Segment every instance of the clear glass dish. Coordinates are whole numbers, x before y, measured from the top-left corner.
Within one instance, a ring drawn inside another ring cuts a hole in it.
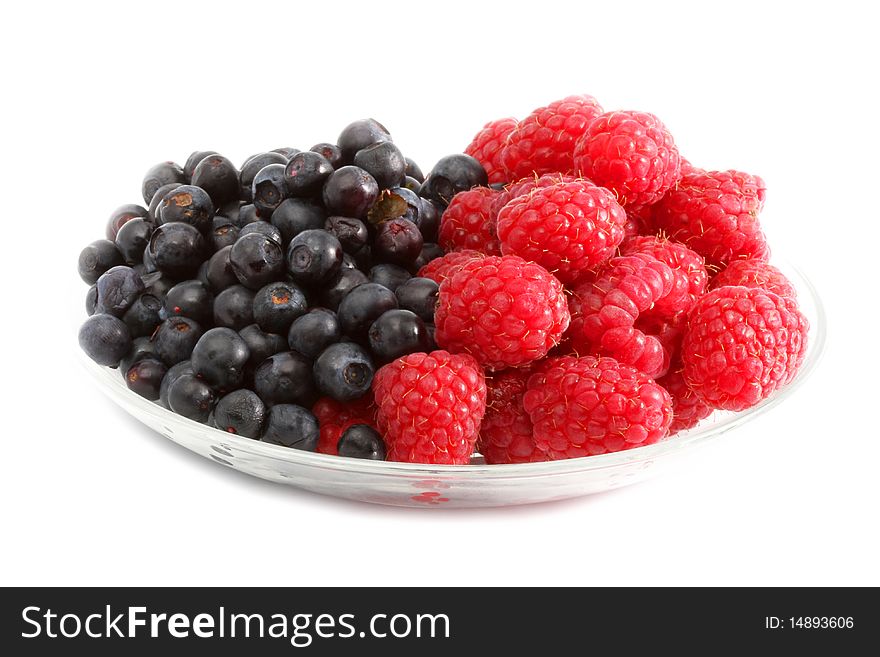
[[[516,505],[559,500],[605,491],[640,482],[661,472],[674,458],[764,414],[792,394],[816,368],[826,343],[826,320],[820,300],[810,281],[793,265],[774,260],[798,288],[800,305],[811,324],[807,357],[795,381],[757,406],[742,413],[717,412],[692,429],[650,446],[610,454],[552,462],[509,465],[486,465],[477,457],[469,466],[440,466],[359,460],[300,451],[244,438],[183,418],[129,391],[118,371],[99,366],[80,353],[80,362],[105,394],[135,418],[176,443],[215,462],[261,478],[323,494],[365,502],[408,507],[486,507]],[[76,324],[84,320],[80,304]]]

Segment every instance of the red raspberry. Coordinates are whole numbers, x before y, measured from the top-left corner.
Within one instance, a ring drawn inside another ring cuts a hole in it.
[[[675,274],[668,265],[649,254],[636,253],[611,259],[599,273],[595,281],[588,281],[574,289],[570,303],[572,318],[570,334],[573,348],[578,352],[610,356],[627,365],[632,365],[649,376],[659,375],[668,364],[662,344],[656,336],[646,334],[634,325],[640,316],[653,308],[673,291],[675,283]]]
[[[471,190],[460,192],[453,197],[449,205],[442,215],[439,233],[439,243],[442,248],[448,251],[467,249],[480,251],[488,255],[501,255],[500,245],[496,233],[495,219],[493,212],[494,203],[500,192],[487,187],[476,187]]]
[[[320,433],[316,451],[324,454],[337,455],[337,444],[343,432],[351,426],[357,424],[366,424],[376,428],[376,408],[372,395],[367,395],[359,399],[344,403],[340,402],[328,397],[321,398],[313,405],[312,412],[319,421]]]
[[[448,253],[425,264],[418,272],[417,276],[431,279],[440,284],[448,277],[459,269],[466,263],[476,259],[481,259],[485,257],[485,254],[472,250],[462,250]]]
[[[666,390],[642,373],[611,358],[587,356],[578,358],[566,356],[545,361],[529,379],[523,403],[532,421],[536,445],[547,453],[552,460],[603,454],[655,443],[666,435],[672,419],[672,401]]]
[[[476,135],[469,145],[465,148],[464,153],[473,157],[479,161],[487,172],[489,184],[507,182],[508,178],[501,164],[501,153],[511,132],[516,128],[518,121],[514,118],[505,118],[488,122]]]
[[[547,173],[572,173],[572,160],[575,143],[584,133],[589,125],[603,110],[596,99],[588,95],[568,97],[537,109],[519,123],[509,136],[507,144],[502,151],[501,160],[510,180]]]
[[[689,174],[696,173],[705,173],[705,170],[695,166],[691,164],[688,160],[681,156],[681,175],[682,177]]]
[[[592,122],[574,150],[574,170],[614,192],[622,206],[635,207],[656,203],[675,183],[680,177],[680,156],[671,134],[657,117],[648,113],[628,111],[617,111],[603,114]]]
[[[675,280],[672,291],[665,297],[657,302],[649,312],[654,315],[662,317],[671,317],[680,312],[687,312],[706,291],[708,276],[703,257],[682,244],[657,236],[641,236],[629,240],[621,249],[622,255],[631,255],[635,253],[646,253],[653,256],[670,267],[675,275]]]
[[[420,352],[406,355],[379,369],[374,378],[373,389],[378,408],[378,424],[387,448],[387,460],[418,463],[463,465],[468,463],[472,454],[486,406],[486,386],[483,373],[475,359],[466,354],[453,354],[440,350],[427,353]]]
[[[762,178],[731,170],[687,174],[679,181],[678,185],[652,208],[653,227],[665,232],[670,238],[683,243],[706,258],[708,265],[720,267],[735,259],[769,259],[769,250],[757,217],[763,206],[766,188]]]
[[[711,287],[734,286],[757,287],[784,297],[797,299],[797,291],[787,277],[776,267],[760,260],[747,259],[745,260],[734,260],[712,280]]]
[[[500,372],[486,379],[487,389],[487,408],[480,430],[480,437],[477,447],[489,464],[522,463],[544,461],[548,459],[547,455],[536,447],[533,436],[531,420],[522,405],[522,399],[531,370],[527,368],[517,368]]]
[[[807,343],[808,321],[793,303],[773,293],[757,288],[732,286],[718,288],[705,294],[690,312],[682,347],[685,380],[690,388],[710,407],[736,411],[744,410],[758,403],[794,377],[804,358]]]
[[[687,384],[684,378],[680,362],[677,367],[671,369],[669,373],[655,381],[667,390],[672,400],[673,420],[668,433],[673,434],[693,427],[712,413],[712,409],[703,402]]]
[[[441,284],[435,319],[437,344],[454,352],[467,352],[473,355],[482,366],[492,369],[521,366],[544,357],[551,348],[557,344],[571,321],[562,284],[541,266],[516,256],[508,255],[499,257],[491,256],[466,264]]]
[[[537,188],[505,205],[498,215],[497,227],[502,253],[516,255],[540,264],[565,284],[574,283],[588,271],[611,257],[623,238],[626,213],[610,192],[587,181],[561,182],[545,188]]]
[[[493,208],[493,214],[496,218],[502,208],[509,202],[518,197],[528,194],[534,189],[550,187],[561,182],[572,182],[580,180],[586,180],[571,175],[552,173],[539,176],[534,176],[521,179],[515,182],[510,183],[497,195]]]

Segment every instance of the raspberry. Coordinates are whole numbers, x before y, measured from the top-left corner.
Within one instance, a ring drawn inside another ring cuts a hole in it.
[[[560,182],[546,188],[537,188],[505,205],[498,215],[497,228],[503,254],[517,255],[540,264],[564,283],[574,283],[588,271],[611,257],[623,238],[626,214],[610,192],[587,181]]]
[[[655,381],[667,390],[672,400],[673,419],[668,433],[673,434],[691,428],[710,415],[712,411],[690,388],[685,381],[679,361],[678,367],[671,369],[669,373]]]
[[[689,174],[694,173],[705,173],[705,170],[695,166],[691,164],[688,160],[681,156],[681,163],[680,172],[682,177]]]
[[[493,370],[520,366],[544,357],[551,348],[557,344],[571,321],[562,283],[541,266],[516,256],[508,255],[499,257],[491,256],[467,264],[441,284],[437,309],[435,313],[436,339],[438,345],[455,352],[465,351],[473,355],[481,365]]]
[[[537,109],[524,119],[511,133],[501,155],[501,160],[510,180],[547,173],[572,173],[572,158],[576,142],[585,132],[590,123],[604,111],[595,99],[588,95],[568,97]]]
[[[502,371],[486,379],[487,389],[487,406],[480,430],[480,437],[477,447],[488,464],[519,463],[546,461],[548,456],[536,447],[532,433],[532,423],[522,404],[522,399],[531,371],[527,367]]]
[[[794,299],[798,296],[796,290],[790,281],[780,270],[766,262],[759,260],[748,259],[744,260],[734,260],[712,280],[711,287],[734,286],[757,287],[784,297]]]
[[[387,460],[420,463],[464,465],[468,463],[472,454],[486,406],[486,385],[483,373],[475,359],[466,354],[453,354],[440,350],[427,353],[419,352],[404,356],[381,368],[374,377],[373,388],[378,407],[377,420],[387,448]]]
[[[673,271],[675,279],[672,291],[662,299],[657,301],[650,313],[663,317],[671,317],[680,312],[687,312],[706,291],[708,276],[703,257],[681,244],[658,236],[643,236],[630,239],[621,250],[622,255],[631,255],[635,253],[647,253],[668,265]]]
[[[502,183],[507,182],[507,175],[501,164],[501,154],[511,132],[516,128],[518,121],[514,118],[504,118],[486,123],[465,149],[464,153],[473,157],[479,161],[487,172],[489,183]]]
[[[656,336],[646,334],[634,325],[640,316],[661,303],[674,289],[676,274],[668,265],[649,254],[637,253],[611,259],[599,273],[595,281],[583,283],[573,291],[570,306],[572,317],[570,335],[573,348],[578,352],[610,356],[625,364],[633,366],[650,376],[657,376],[668,363],[661,343]]]
[[[518,197],[528,194],[534,189],[550,187],[561,182],[572,182],[585,179],[566,174],[551,173],[540,176],[533,176],[521,179],[515,182],[509,183],[498,195],[495,200],[493,208],[493,214],[496,218],[502,208],[509,202]]]
[[[731,286],[717,288],[703,296],[690,312],[682,347],[682,358],[687,385],[710,407],[736,411],[743,410],[757,404],[794,377],[804,358],[807,340],[808,321],[792,302],[773,293],[757,288]]]
[[[546,360],[530,378],[522,404],[532,420],[536,446],[555,460],[608,453],[654,443],[665,436],[672,420],[672,401],[666,390],[642,373],[611,358],[589,356],[581,357],[565,357]]]
[[[501,255],[500,245],[496,233],[493,205],[500,192],[487,187],[476,187],[471,190],[460,192],[453,197],[449,205],[442,215],[439,233],[439,243],[442,248],[448,251],[467,249],[480,251],[489,255]]]
[[[675,183],[680,178],[680,157],[671,134],[657,117],[649,113],[626,111],[604,113],[593,121],[578,142],[574,151],[574,170],[615,193],[621,206],[634,207],[656,203]]]
[[[368,394],[356,400],[344,403],[340,402],[328,397],[321,398],[313,405],[312,412],[319,421],[320,433],[316,451],[324,454],[337,455],[337,444],[343,432],[351,426],[357,424],[366,424],[375,428],[376,424],[376,408],[372,396]]]
[[[708,264],[720,268],[735,259],[751,259],[768,260],[769,250],[757,217],[763,206],[766,190],[763,180],[756,176],[731,170],[694,173],[684,176],[672,190],[652,208],[653,226],[705,257]]]
[[[464,264],[476,259],[481,259],[485,257],[485,254],[472,250],[462,250],[449,253],[439,258],[434,259],[423,266],[418,272],[418,277],[428,278],[440,284],[448,277],[460,269]]]

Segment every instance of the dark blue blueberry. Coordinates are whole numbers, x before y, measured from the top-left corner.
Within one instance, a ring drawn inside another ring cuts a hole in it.
[[[205,241],[201,233],[193,226],[180,222],[174,222],[160,225],[153,232],[148,247],[149,256],[153,261],[157,270],[167,274],[173,278],[183,279],[189,277],[196,272],[205,255]]]
[[[352,166],[344,166],[331,174],[324,185],[322,194],[324,203],[329,213],[336,215],[358,218],[364,218],[379,194],[379,187],[377,182],[369,173],[358,167]]]
[[[315,308],[293,322],[288,333],[288,343],[290,348],[312,359],[316,358],[326,347],[340,340],[341,332],[336,313],[324,308]]]
[[[369,331],[369,343],[371,351],[380,363],[386,363],[410,353],[427,351],[430,343],[424,321],[414,313],[408,310],[395,309],[387,311],[371,324]]]
[[[404,218],[418,224],[423,205],[423,201],[412,191],[403,187],[394,187],[396,188],[383,190],[368,212],[368,219],[371,224],[376,226],[393,219]]]
[[[405,172],[406,176],[410,177],[417,181],[420,185],[424,180],[424,175],[418,164],[413,160],[410,157],[405,158],[406,165]]]
[[[119,230],[124,223],[136,217],[149,218],[151,223],[155,224],[155,219],[151,217],[148,210],[142,206],[134,204],[126,204],[113,211],[108,219],[105,232],[108,240],[114,242]]]
[[[273,282],[263,287],[256,294],[253,301],[253,311],[254,319],[261,329],[269,333],[286,334],[294,320],[306,313],[308,309],[308,302],[302,290],[294,284],[285,282]]]
[[[272,222],[281,232],[283,245],[287,245],[297,235],[307,230],[314,229],[319,229],[323,227],[327,216],[326,212],[321,206],[304,199],[290,198],[283,201],[272,214]]]
[[[206,191],[196,185],[182,185],[165,193],[158,207],[159,223],[164,224],[174,222],[180,222],[192,225],[202,233],[207,233],[211,228],[215,210],[212,200]]]
[[[155,346],[151,339],[146,336],[133,338],[132,345],[128,353],[119,360],[119,370],[124,373],[134,364],[142,360],[149,358],[155,358]]]
[[[159,400],[161,383],[168,369],[165,364],[155,358],[145,358],[134,363],[125,370],[124,376],[127,387],[134,392],[150,401]]]
[[[417,194],[420,192],[421,187],[421,183],[414,178],[406,176],[401,186],[402,187],[413,192]]]
[[[311,361],[300,353],[293,351],[289,351],[276,354],[263,361],[256,369],[254,373],[254,389],[261,398],[267,405],[292,403],[310,406],[316,398],[311,369]]]
[[[246,343],[236,331],[221,326],[206,331],[199,339],[192,351],[190,359],[193,371],[216,389],[229,391],[240,387],[244,378],[245,368],[251,354]]]
[[[307,451],[315,451],[319,436],[319,424],[314,415],[307,409],[301,406],[293,404],[279,404],[273,406],[268,413],[262,438],[264,442]]]
[[[95,314],[88,318],[79,330],[78,338],[80,346],[87,355],[98,364],[108,366],[116,366],[120,360],[128,353],[132,345],[132,337],[126,324],[119,318],[106,314]]]
[[[255,154],[247,159],[242,166],[239,174],[240,190],[240,197],[249,203],[253,201],[252,185],[257,174],[265,167],[271,164],[279,164],[284,165],[287,161],[287,157],[281,153],[273,152]]]
[[[228,159],[220,155],[214,154],[202,159],[195,168],[192,177],[191,184],[199,187],[208,193],[215,208],[219,208],[227,203],[238,200],[240,191],[239,174],[233,163]]]
[[[141,277],[136,271],[129,267],[120,265],[110,269],[100,276],[96,283],[98,294],[96,312],[110,314],[121,318],[145,290],[145,286]]]
[[[323,156],[331,165],[334,169],[343,166],[343,161],[341,149],[337,145],[324,142],[312,146],[309,150]]]
[[[183,167],[184,174],[187,181],[191,181],[195,169],[198,164],[209,155],[217,155],[216,151],[208,150],[204,151],[196,151],[190,154]]]
[[[127,222],[120,228],[115,241],[116,246],[126,263],[133,265],[142,262],[144,253],[149,241],[153,228],[152,224],[148,220],[138,217]]]
[[[372,244],[372,252],[373,258],[379,261],[400,265],[404,267],[412,267],[420,255],[424,240],[419,228],[411,221],[406,219],[393,219],[380,225]]]
[[[337,314],[342,332],[355,340],[366,341],[370,325],[385,312],[398,307],[397,300],[393,292],[385,286],[375,283],[365,283],[354,288],[347,293],[340,304]]]
[[[313,374],[316,387],[320,393],[340,401],[350,401],[358,398],[369,392],[375,370],[372,360],[368,352],[358,344],[347,342],[331,344],[318,356],[314,363]]]
[[[232,267],[229,257],[232,248],[232,244],[220,249],[207,261],[206,278],[212,292],[216,294],[228,288],[238,284],[238,280]]]
[[[366,275],[358,269],[353,267],[343,267],[333,281],[322,287],[318,293],[317,300],[320,305],[331,310],[336,311],[345,295],[353,288],[369,281]]]
[[[445,207],[457,193],[468,190],[476,186],[488,186],[488,177],[486,171],[476,159],[466,154],[455,154],[441,158],[425,179],[419,192],[422,197],[437,201]]]
[[[144,177],[142,184],[142,195],[145,202],[149,204],[159,188],[166,184],[177,183],[182,184],[186,182],[186,177],[182,168],[174,162],[166,161],[153,166],[147,172]]]
[[[235,225],[241,229],[250,224],[251,223],[261,220],[255,206],[251,203],[241,206],[236,214],[233,218]]]
[[[437,242],[439,233],[439,229],[443,212],[443,208],[434,201],[427,199],[422,199],[421,209],[416,223],[426,243],[427,242]]]
[[[193,320],[183,317],[172,317],[163,321],[153,335],[156,356],[169,367],[184,360],[189,359],[195,346],[203,332],[200,326]]]
[[[294,281],[307,287],[329,281],[338,273],[341,265],[343,251],[340,242],[334,236],[323,230],[314,229],[303,231],[292,239],[287,250],[287,269]]]
[[[374,178],[381,189],[387,189],[402,184],[406,174],[406,161],[400,149],[390,141],[372,144],[358,151],[353,158],[353,165],[368,172]]]
[[[282,147],[271,150],[270,152],[281,154],[288,160],[295,155],[302,151],[294,147]]]
[[[249,223],[240,229],[240,236],[251,234],[260,234],[272,240],[281,245],[283,240],[279,229],[272,224],[264,220],[259,220]]]
[[[87,314],[91,316],[95,313],[97,304],[97,285],[91,285],[87,293],[86,298],[85,306],[87,311]]]
[[[210,415],[216,400],[216,396],[212,388],[204,381],[193,374],[182,374],[174,380],[168,389],[168,404],[171,410],[182,416],[202,423],[206,423]]]
[[[253,204],[261,217],[269,218],[274,211],[288,195],[285,182],[285,164],[269,164],[261,169],[253,179],[252,190]]]
[[[176,284],[169,290],[164,299],[161,314],[163,320],[173,316],[183,316],[194,320],[202,325],[208,325],[212,322],[214,297],[205,283],[199,280],[188,280]]]
[[[163,318],[161,317],[162,303],[159,298],[149,293],[145,293],[140,295],[122,317],[133,337],[151,336]]]
[[[192,368],[189,359],[176,364],[170,367],[164,377],[160,386],[160,393],[159,400],[161,405],[166,408],[170,408],[168,401],[168,392],[172,384],[180,377],[187,374],[193,374]]]
[[[250,324],[254,323],[253,310],[253,301],[255,293],[251,290],[241,285],[233,285],[223,290],[215,297],[213,311],[215,325],[239,330]]]
[[[294,155],[287,163],[284,172],[284,180],[288,194],[297,197],[310,197],[320,193],[325,182],[334,170],[333,166],[322,154],[311,151],[306,151]]]
[[[369,236],[368,230],[366,225],[362,220],[346,217],[332,216],[327,218],[323,228],[338,239],[344,251],[349,254],[355,253],[365,245]]]
[[[252,324],[240,330],[239,334],[248,346],[250,353],[250,357],[248,363],[248,369],[253,370],[269,357],[281,352],[288,350],[288,343],[284,336],[272,333],[266,333],[256,324]]]
[[[256,393],[247,389],[240,389],[229,393],[221,398],[217,403],[214,409],[213,421],[217,428],[230,433],[253,439],[259,439],[262,432],[266,416],[266,409],[264,404]]]
[[[350,163],[358,151],[373,144],[392,141],[388,129],[373,118],[354,121],[343,129],[337,141],[343,159],[346,163]]]
[[[384,442],[376,430],[365,424],[352,425],[343,432],[337,444],[338,456],[384,461],[386,456],[386,452]]]
[[[278,279],[282,276],[284,269],[284,255],[280,243],[259,233],[253,233],[239,237],[233,246],[229,256],[232,267],[240,283],[250,289],[257,290],[268,283]]]
[[[95,284],[102,274],[114,267],[124,264],[124,258],[113,241],[107,240],[97,240],[88,245],[81,251],[78,261],[78,272],[83,281],[90,285]]]
[[[222,215],[215,215],[213,222],[212,230],[209,236],[211,250],[215,253],[220,250],[235,243],[240,235],[240,229],[234,224],[230,218]]]
[[[395,292],[400,308],[411,311],[417,315],[426,322],[433,323],[436,308],[439,296],[439,285],[432,279],[417,277],[413,277],[396,288]]]
[[[389,290],[393,292],[402,284],[411,279],[411,275],[405,268],[392,264],[380,264],[371,268],[369,274],[369,278],[371,282],[381,285]]]

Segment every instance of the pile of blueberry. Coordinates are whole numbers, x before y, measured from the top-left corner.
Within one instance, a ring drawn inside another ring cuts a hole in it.
[[[309,409],[321,395],[347,403],[369,393],[375,368],[408,353],[435,349],[433,321],[439,286],[432,280],[413,276],[420,267],[443,253],[436,243],[441,216],[452,195],[488,181],[486,172],[474,158],[458,154],[442,158],[425,179],[416,163],[404,156],[381,124],[369,118],[346,126],[335,144],[321,143],[306,151],[286,147],[252,156],[238,169],[229,159],[211,151],[193,152],[183,167],[167,161],[150,168],[142,182],[144,205],[124,205],[110,216],[105,238],[91,243],[81,252],[77,269],[89,288],[86,304],[89,317],[79,331],[80,346],[97,363],[119,369],[129,389],[181,415],[249,438],[314,451],[319,433],[318,422]],[[381,437],[363,427],[341,438],[340,454],[382,459]]]

